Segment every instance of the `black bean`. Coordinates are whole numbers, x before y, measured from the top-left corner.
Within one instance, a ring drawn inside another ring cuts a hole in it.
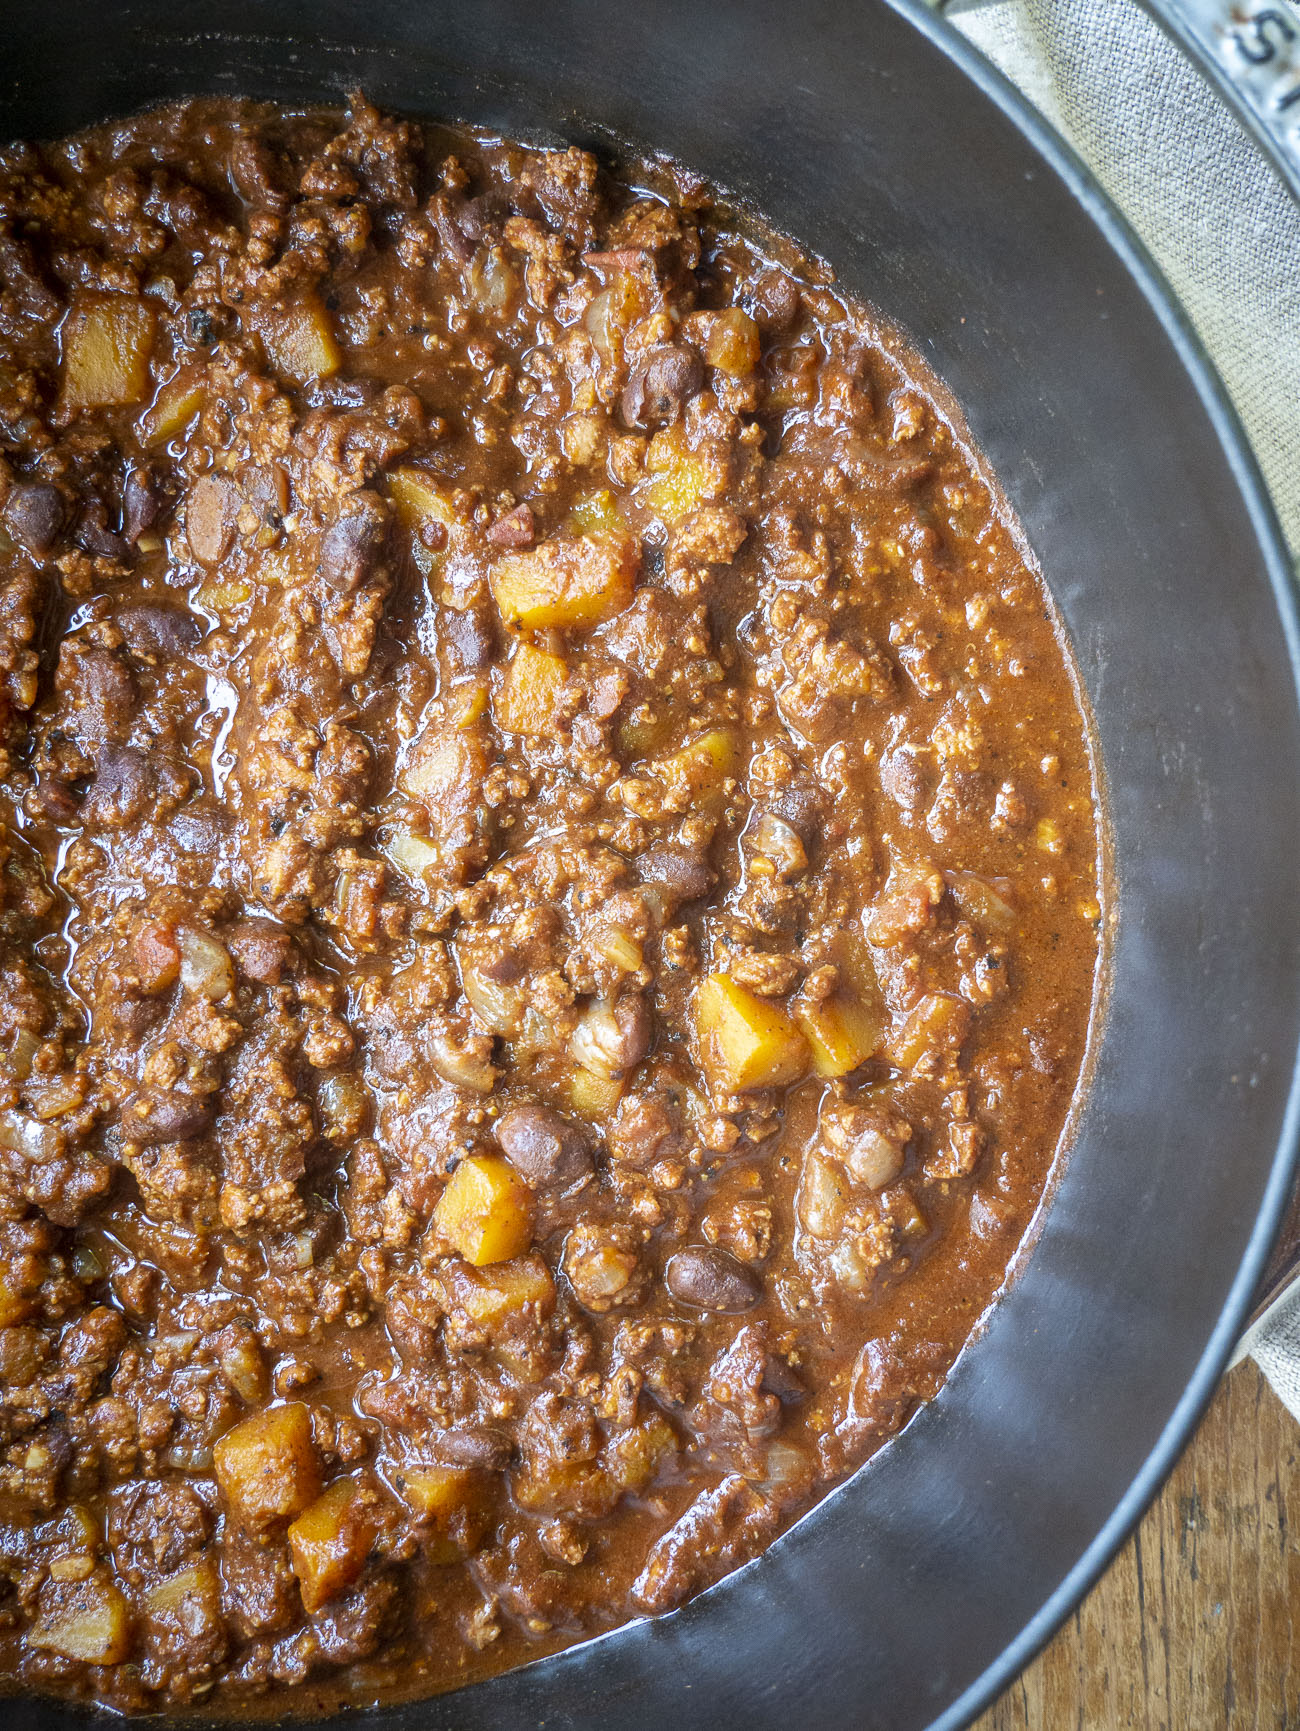
[[[128,546],[126,538],[108,527],[106,508],[101,500],[91,500],[83,507],[72,534],[73,541],[82,550],[93,556],[119,560],[127,554]]]
[[[234,140],[229,159],[230,177],[237,191],[247,204],[254,207],[262,206],[274,213],[282,210],[288,200],[281,184],[281,166],[262,139],[247,135]]]
[[[806,1398],[807,1391],[802,1381],[789,1365],[786,1359],[776,1354],[768,1354],[762,1379],[762,1388],[775,1396],[784,1404],[797,1404]]]
[[[614,1009],[614,1018],[619,1034],[618,1050],[611,1055],[611,1075],[624,1075],[638,1064],[649,1049],[653,1033],[653,1020],[650,1008],[644,997],[638,993],[620,998]]]
[[[175,1092],[150,1091],[139,1096],[123,1116],[122,1130],[125,1140],[146,1145],[166,1144],[194,1138],[205,1134],[212,1124],[211,1105],[206,1098]]]
[[[63,498],[56,487],[49,483],[28,482],[16,484],[9,492],[1,514],[7,529],[33,558],[41,559],[49,552],[57,540],[64,522],[65,510]]]
[[[496,1124],[497,1139],[508,1161],[531,1188],[538,1189],[556,1185],[568,1185],[585,1176],[592,1169],[592,1156],[588,1137],[581,1127],[566,1120],[557,1112],[543,1105],[528,1104],[511,1107]]]
[[[496,647],[496,635],[491,619],[484,613],[471,607],[463,610],[447,608],[441,616],[442,629],[441,635],[454,671],[466,673],[480,671],[490,664]]]
[[[197,644],[202,634],[201,622],[183,608],[141,603],[120,609],[114,617],[132,653],[137,656],[176,657]]]
[[[793,323],[800,309],[801,295],[798,285],[783,271],[775,269],[764,272],[754,285],[750,300],[750,312],[761,329],[769,331],[783,330]]]
[[[150,808],[156,783],[146,752],[133,746],[109,743],[101,747],[96,756],[94,780],[82,809],[85,822],[112,827],[122,827],[138,821]]]
[[[227,944],[239,968],[248,978],[266,985],[277,985],[292,953],[293,939],[287,930],[267,919],[249,917],[239,922],[226,937]]]
[[[493,545],[511,548],[526,547],[532,545],[535,535],[534,513],[526,502],[518,505],[495,521],[486,532],[486,539]]]
[[[642,881],[660,886],[678,902],[697,899],[707,894],[716,876],[701,855],[685,848],[663,845],[650,848],[638,857],[636,862]]]
[[[466,264],[484,241],[499,232],[502,207],[499,198],[486,194],[465,201],[442,197],[435,201],[435,218],[443,248],[457,264]]]
[[[20,308],[30,317],[52,325],[62,310],[61,302],[47,284],[33,249],[26,241],[14,236],[6,225],[0,228],[0,274]]]
[[[445,1465],[471,1467],[495,1471],[508,1465],[513,1452],[509,1439],[502,1433],[490,1427],[466,1427],[435,1433],[430,1440],[432,1453],[438,1462]]]
[[[186,506],[186,534],[192,552],[198,560],[210,567],[218,564],[228,549],[233,538],[239,498],[234,482],[225,474],[204,474],[196,481]]]
[[[162,492],[156,475],[146,467],[135,467],[130,471],[123,488],[122,517],[122,531],[128,541],[134,545],[142,534],[157,523],[162,507]]]
[[[177,238],[192,247],[210,245],[213,213],[206,197],[200,190],[176,174],[163,170],[152,175],[144,203],[145,213],[169,229]]]
[[[61,825],[70,825],[78,820],[79,810],[78,804],[63,782],[51,776],[39,775],[35,785],[25,798],[24,807],[30,815],[38,821],[47,821]]]
[[[122,997],[111,1003],[107,1015],[107,1020],[113,1030],[133,1038],[138,1039],[162,1017],[166,1006],[156,998],[130,998]],[[98,1017],[95,1028],[98,1034]]]
[[[913,457],[889,457],[872,448],[861,437],[851,436],[842,442],[839,453],[839,465],[850,479],[872,492],[899,493],[906,492],[928,478],[933,471],[933,463],[929,458]]]
[[[65,730],[85,749],[126,737],[138,697],[136,683],[126,658],[102,648],[89,648],[77,638],[68,637],[62,643],[55,675],[55,691],[62,703]]]
[[[761,1283],[754,1273],[730,1254],[714,1247],[699,1246],[683,1249],[670,1258],[665,1268],[665,1282],[671,1294],[681,1302],[699,1309],[731,1313],[747,1310],[758,1301],[762,1293]]]
[[[521,978],[526,971],[526,962],[515,949],[502,948],[489,951],[476,960],[476,970],[486,978],[502,984],[511,984]]]
[[[697,352],[683,344],[666,344],[652,349],[635,364],[621,399],[623,420],[630,426],[644,428],[656,423],[671,422],[679,416],[687,400],[699,392],[704,379],[703,364]]]
[[[889,798],[904,810],[910,812],[919,811],[930,802],[936,777],[932,763],[918,751],[908,746],[901,746],[881,759],[879,772],[882,789]]]
[[[814,840],[825,822],[825,800],[819,789],[810,781],[795,780],[773,796],[769,808],[773,814],[791,826],[805,844]]]
[[[326,531],[322,539],[319,564],[322,576],[331,587],[345,592],[356,589],[369,577],[380,556],[387,527],[387,517],[382,501],[374,494],[364,491],[351,495],[346,501],[340,514]]]

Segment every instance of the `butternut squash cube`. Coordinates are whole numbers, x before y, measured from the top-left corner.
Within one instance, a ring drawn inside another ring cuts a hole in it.
[[[23,1322],[39,1308],[34,1298],[22,1292],[9,1271],[0,1267],[0,1328],[6,1328]]]
[[[760,356],[761,341],[758,326],[751,317],[738,308],[728,308],[717,315],[711,327],[704,354],[706,362],[733,377],[744,377],[757,366]]]
[[[665,428],[656,433],[650,442],[646,456],[646,469],[654,477],[646,490],[646,501],[658,517],[670,526],[680,522],[708,497],[716,494],[725,478],[711,461],[686,449],[678,428]]]
[[[655,1413],[645,1420],[616,1436],[611,1442],[607,1451],[610,1472],[622,1491],[642,1491],[653,1478],[663,1460],[677,1451],[678,1441],[671,1424],[661,1413]]]
[[[527,735],[544,736],[551,730],[555,705],[568,676],[568,667],[562,658],[521,641],[511,661],[494,705],[497,723],[505,731]]]
[[[405,1467],[393,1477],[399,1493],[419,1520],[433,1529],[424,1546],[432,1562],[442,1564],[455,1562],[478,1547],[486,1530],[490,1487],[484,1473],[476,1468],[432,1464]]]
[[[485,715],[488,707],[488,686],[480,678],[465,686],[454,688],[452,694],[453,703],[458,706],[458,713],[454,713],[454,726],[464,731],[470,728]]]
[[[399,523],[410,534],[412,555],[417,568],[426,576],[436,572],[445,560],[447,548],[463,527],[441,483],[427,471],[415,468],[403,468],[392,472],[388,478],[388,490],[394,502]]]
[[[631,600],[638,561],[638,544],[631,534],[604,534],[547,540],[526,551],[502,557],[494,568],[490,582],[502,617],[509,624],[531,629],[592,627],[622,611]]]
[[[435,1465],[404,1468],[396,1479],[401,1496],[420,1517],[445,1522],[454,1511],[464,1506],[468,1500],[471,1486],[476,1475],[475,1468]]]
[[[531,1306],[542,1319],[554,1313],[556,1298],[554,1280],[544,1261],[534,1254],[498,1263],[486,1270],[459,1263],[445,1265],[436,1276],[447,1309],[460,1312],[486,1334],[495,1334],[510,1318],[520,1315]]]
[[[608,534],[612,535],[629,533],[629,525],[609,488],[603,488],[580,499],[574,504],[569,514],[568,523],[573,532],[580,535]]]
[[[593,1070],[576,1065],[570,1075],[568,1089],[570,1103],[574,1111],[587,1119],[600,1122],[613,1113],[623,1092],[624,1079],[603,1076]]]
[[[193,601],[198,608],[213,615],[219,616],[247,602],[252,597],[253,585],[245,579],[218,579],[203,585],[193,593]]]
[[[139,428],[142,441],[151,447],[164,444],[183,432],[204,406],[207,392],[206,376],[202,368],[184,367],[160,387],[147,411],[140,419]]]
[[[714,974],[703,982],[696,997],[696,1032],[702,1067],[713,1086],[729,1093],[787,1084],[800,1078],[808,1069],[810,1058],[809,1045],[786,1009],[749,991],[724,975]]]
[[[144,1596],[144,1607],[150,1622],[181,1631],[191,1640],[201,1632],[215,1644],[224,1644],[220,1581],[216,1564],[205,1557],[181,1569],[148,1587]]]
[[[934,992],[925,995],[890,1034],[885,1049],[891,1061],[902,1068],[916,1068],[926,1061],[928,1068],[936,1068],[944,1057],[954,1057],[969,1032],[972,1012],[965,1000],[948,993]]]
[[[416,741],[400,778],[403,790],[410,796],[424,803],[434,821],[434,835],[443,831],[476,802],[481,784],[483,753],[479,733],[472,726],[430,731]]]
[[[684,809],[695,806],[722,795],[725,781],[736,773],[737,751],[735,736],[726,729],[713,729],[675,752],[657,759],[650,766],[666,788],[674,804]]]
[[[58,1654],[65,1658],[91,1665],[114,1665],[126,1659],[131,1649],[132,1623],[127,1601],[117,1586],[102,1574],[94,1574],[78,1582],[50,1582],[43,1591],[40,1611],[26,1638],[29,1646]]]
[[[334,334],[328,312],[317,296],[310,294],[297,301],[270,311],[259,321],[258,328],[268,359],[276,371],[298,384],[304,385],[335,375],[342,363],[342,355]]]
[[[217,1483],[232,1512],[252,1531],[262,1532],[303,1512],[321,1493],[321,1467],[307,1407],[299,1402],[264,1410],[241,1422],[215,1444],[214,1465]]]
[[[530,1192],[501,1155],[476,1155],[463,1159],[452,1174],[434,1210],[434,1225],[466,1262],[476,1267],[507,1261],[525,1251],[531,1239],[532,1201]]]
[[[848,991],[838,991],[829,998],[817,1003],[807,1002],[797,1004],[795,1012],[797,1023],[809,1045],[814,1073],[826,1079],[845,1076],[863,1063],[879,1048],[887,1018],[881,1008]]]
[[[522,1508],[535,1513],[588,1520],[605,1518],[616,1505],[622,1488],[611,1471],[597,1460],[565,1460],[545,1456],[542,1460],[524,1463],[512,1476],[512,1492],[516,1503]]]
[[[656,710],[641,704],[617,722],[615,737],[619,757],[629,760],[641,759],[651,754],[666,739],[670,726],[667,710]]]
[[[106,296],[77,300],[62,325],[62,362],[61,409],[70,414],[86,409],[117,406],[139,402],[146,394],[149,382],[148,363],[154,335],[155,317],[153,308],[145,301],[127,296]]]
[[[794,1006],[795,1017],[809,1044],[815,1073],[830,1079],[848,1074],[872,1056],[881,1045],[889,1018],[869,952],[857,937],[850,932],[841,932],[836,938],[830,955],[840,973],[837,988],[824,1000],[799,999]]]
[[[360,1577],[379,1531],[376,1493],[351,1477],[337,1480],[292,1522],[287,1533],[292,1568],[298,1578],[304,1608],[310,1615],[353,1583]]]

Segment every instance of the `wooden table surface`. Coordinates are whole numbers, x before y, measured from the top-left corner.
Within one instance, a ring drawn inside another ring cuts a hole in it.
[[[975,1725],[974,1731],[1263,1731],[1300,1729],[1300,1428],[1249,1359],[1226,1377],[1189,1448],[1134,1537],[1053,1642]]]

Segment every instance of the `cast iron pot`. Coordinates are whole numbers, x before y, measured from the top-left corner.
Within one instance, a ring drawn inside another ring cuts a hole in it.
[[[1108,992],[1078,1131],[1036,1249],[939,1396],[883,1452],[759,1560],[683,1609],[454,1695],[373,1715],[384,1731],[516,1726],[781,1729],[954,1727],[986,1703],[1041,1644],[1109,1558],[1175,1459],[1225,1362],[1267,1253],[1291,1175],[1300,1107],[1293,1085],[1300,1006],[1300,756],[1296,620],[1283,547],[1241,434],[1193,337],[1140,249],[1083,171],[990,71],[913,0],[708,0],[475,0],[8,0],[0,62],[0,137],[49,136],[180,94],[215,91],[314,102],[360,84],[380,103],[541,139],[619,140],[679,157],[831,260],[845,281],[906,330],[956,396],[1026,530],[1072,637],[1095,721],[1114,854]],[[29,1701],[4,1707],[10,1731],[84,1724],[84,1715]]]

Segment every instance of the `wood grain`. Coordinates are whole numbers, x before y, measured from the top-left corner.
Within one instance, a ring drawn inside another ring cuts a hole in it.
[[[1052,1643],[976,1724],[973,1731],[1260,1731],[1300,1731],[1300,1428],[1249,1359],[1225,1378],[1196,1436],[1127,1547]]]

